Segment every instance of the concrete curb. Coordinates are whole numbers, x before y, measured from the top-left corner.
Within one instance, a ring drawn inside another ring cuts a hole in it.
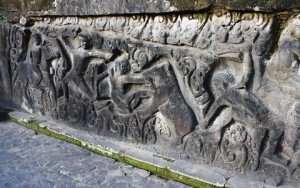
[[[52,121],[43,117],[38,117],[31,114],[15,111],[7,112],[7,116],[3,116],[3,109],[1,115],[9,120],[40,133],[77,145],[100,155],[105,156],[141,169],[143,169],[165,178],[170,179],[195,187],[199,187],[203,188],[208,187],[265,187],[267,188],[271,186],[258,182],[256,182],[244,176],[236,175],[231,172],[213,168],[203,165],[195,164],[187,161],[167,158],[145,150],[141,149],[133,144],[119,141],[97,135],[90,134]]]

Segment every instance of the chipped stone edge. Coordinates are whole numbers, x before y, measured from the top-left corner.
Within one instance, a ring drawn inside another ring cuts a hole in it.
[[[239,187],[241,181],[243,182],[243,186],[251,185],[251,187],[271,187],[268,185],[254,181],[245,177],[226,173],[222,173],[206,168],[203,166],[186,161],[171,159],[137,148],[130,147],[126,143],[95,135],[81,133],[87,133],[64,125],[56,123],[46,118],[34,116],[34,115],[27,113],[15,111],[7,112],[6,110],[4,114],[0,107],[0,116],[4,117],[8,120],[40,133],[62,140],[81,147],[100,155],[111,158],[116,160],[150,172],[161,177],[174,180],[190,186],[203,188],[208,187]]]

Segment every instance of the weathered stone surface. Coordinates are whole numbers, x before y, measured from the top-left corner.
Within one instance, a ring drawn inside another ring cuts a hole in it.
[[[272,12],[288,10],[296,10],[300,8],[300,3],[299,1],[285,0],[266,0],[262,1],[250,0],[215,0],[214,3],[215,6],[221,6],[227,8],[231,10],[252,10],[257,11]]]
[[[60,1],[12,1],[9,5],[0,0],[1,11],[16,11],[25,16],[18,22],[24,25],[14,25],[9,28],[1,26],[0,76],[1,80],[0,91],[1,101],[8,101],[12,98],[14,104],[27,111],[47,116],[81,130],[130,142],[147,145],[157,145],[162,148],[158,151],[174,157],[172,152],[181,151],[180,155],[174,154],[178,159],[192,160],[233,171],[244,173],[258,180],[275,185],[299,183],[299,171],[300,71],[299,59],[300,53],[300,18],[298,14],[299,2],[281,1],[188,1],[184,0],[156,1]],[[207,13],[194,13],[205,9]],[[30,21],[24,17],[32,16]],[[279,14],[274,13],[288,10]]]
[[[10,34],[10,26],[7,24],[0,24],[0,72],[0,101],[11,103],[12,96],[11,87],[11,80],[10,69],[15,67],[11,67],[13,66],[6,57],[9,56],[9,39],[8,41]]]
[[[86,17],[36,17],[32,26],[28,27],[13,25],[10,34],[10,66],[15,68],[10,69],[13,103],[30,112],[48,116],[81,130],[140,144],[161,146],[160,152],[183,160],[192,160],[233,171],[244,173],[260,181],[278,185],[298,182],[299,174],[299,118],[300,110],[299,93],[300,87],[299,82],[299,35],[300,19],[298,14],[291,15],[287,22],[279,21],[277,17],[270,14],[218,11],[214,13],[183,14],[174,16],[166,15],[149,15]],[[182,154],[173,154],[178,149]]]
[[[2,17],[10,22],[17,23],[19,20],[21,16],[23,16],[27,17],[33,15],[54,14],[55,14],[55,0],[9,0],[11,1],[4,0],[0,0],[0,18]]]
[[[207,11],[212,11],[218,9],[241,11],[246,11],[273,12],[273,13],[281,11],[293,11],[297,12],[300,8],[300,1],[284,0],[269,0],[265,1],[247,0],[154,0],[131,0],[127,1],[121,0],[87,0],[83,1],[79,0],[28,0],[12,0],[10,1],[0,0],[0,16],[5,18],[12,22],[18,22],[18,18],[21,16],[29,17],[30,16],[53,15],[61,16],[62,15],[71,16],[75,15],[79,16],[104,15],[113,15],[159,13],[184,12],[191,11],[193,12],[206,10]]]
[[[108,137],[104,137],[93,134],[86,134],[82,131],[54,122],[44,117],[39,117],[23,112],[14,111],[9,113],[9,117],[10,117],[22,123],[29,123],[29,127],[34,128],[36,125],[42,129],[33,128],[39,131],[46,129],[52,134],[61,134],[60,139],[73,138],[80,142],[82,147],[89,149],[92,148],[93,151],[103,153],[117,159],[121,159],[124,162],[136,165],[141,168],[152,169],[151,172],[159,175],[181,181],[194,187],[226,187],[239,188],[242,182],[244,187],[262,187],[269,188],[273,187],[264,183],[258,182],[244,175],[241,175],[217,168],[213,168],[208,165],[200,164],[190,160],[182,160],[171,157],[168,158],[171,154],[163,153],[157,154],[157,152],[163,152],[168,149],[163,149],[156,145],[137,145],[134,143],[125,143]],[[105,169],[101,170],[98,174],[102,183],[106,179],[102,176],[109,176],[109,183],[115,182],[120,183],[127,182],[136,179],[135,186],[145,186],[146,182],[152,188],[158,179],[154,176],[143,170],[137,169],[128,165],[121,166],[118,164],[110,162],[113,161],[108,159]],[[168,187],[176,187],[180,186],[175,182],[169,181],[164,183],[166,183]],[[117,180],[110,175],[120,175],[120,169],[123,174],[127,175],[127,177],[119,177]],[[102,167],[106,161],[100,162],[96,162],[95,164]],[[70,175],[69,171],[64,170],[59,173]],[[176,153],[182,154],[180,150],[171,152],[172,156]],[[29,122],[42,122],[34,125]],[[151,180],[147,182],[145,178]],[[86,161],[89,161],[88,156]],[[161,185],[155,185],[159,187]],[[120,158],[119,155],[123,156]],[[109,173],[106,169],[110,171]]]
[[[41,134],[37,134],[33,131],[16,124],[9,122],[0,122],[0,168],[1,172],[0,181],[0,187],[6,188],[9,187],[95,187],[144,187],[144,184],[153,185],[158,188],[167,187],[172,187],[188,188],[189,186],[177,182],[165,180],[158,177],[150,176],[144,176],[146,173],[141,170],[128,165],[125,165],[112,159],[98,155],[79,147],[60,140],[55,139]],[[122,169],[131,168],[132,173],[127,173]]]
[[[58,1],[57,6],[56,12],[59,14],[68,15],[94,15],[117,14],[152,13],[172,12],[177,11],[189,11],[200,10],[208,8],[213,4],[213,0],[194,0],[190,1],[184,0],[158,0],[154,1],[150,0],[136,0],[132,1],[112,0],[92,0],[84,1],[72,0],[71,2],[63,1]]]

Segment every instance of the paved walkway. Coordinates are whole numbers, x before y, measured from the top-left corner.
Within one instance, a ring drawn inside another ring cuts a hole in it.
[[[25,188],[64,188],[83,187],[81,188],[94,187],[99,187],[104,188],[108,187],[117,188],[135,187],[139,188],[158,188],[162,187],[179,188],[186,188],[186,185],[170,180],[165,180],[153,175],[146,171],[135,168],[131,166],[120,163],[112,159],[100,156],[82,148],[41,134],[37,134],[33,131],[11,122],[0,122],[0,188],[18,187]]]

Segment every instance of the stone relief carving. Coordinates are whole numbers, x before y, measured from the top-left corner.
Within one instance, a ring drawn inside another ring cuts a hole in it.
[[[274,21],[271,15],[256,13],[217,12],[213,14],[204,14],[152,16],[146,15],[137,16],[81,18],[73,17],[53,17],[36,20],[34,25],[28,29],[16,25],[11,32],[11,48],[10,59],[14,102],[20,104],[26,110],[48,116],[80,129],[124,140],[146,144],[154,144],[181,150],[190,159],[250,175],[262,181],[276,185],[299,180],[299,117],[300,111],[299,92],[300,20],[299,16],[292,17],[281,34],[276,50],[271,52]],[[275,174],[272,178],[267,174],[271,171]]]

